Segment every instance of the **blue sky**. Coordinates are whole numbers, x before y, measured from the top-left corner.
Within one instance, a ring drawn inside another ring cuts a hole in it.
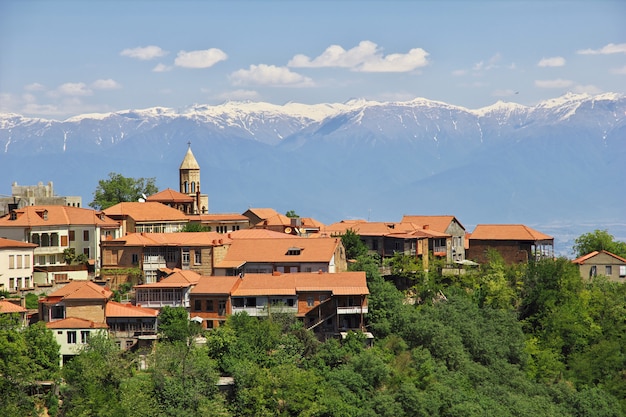
[[[626,93],[626,1],[315,1],[114,1],[65,1],[5,0],[0,3],[0,111],[61,120],[77,114],[155,107],[183,108],[193,104],[219,104],[229,100],[267,101],[274,104],[344,102],[355,97],[381,101],[410,100],[419,96],[470,108],[486,107],[500,99],[529,105],[570,92],[595,94],[605,92]]]

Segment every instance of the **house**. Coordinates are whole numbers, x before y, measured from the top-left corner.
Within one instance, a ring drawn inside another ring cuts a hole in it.
[[[242,273],[301,272],[315,272],[320,271],[333,273],[347,271],[347,262],[343,245],[340,238],[323,238],[311,239],[286,235],[282,238],[238,238],[235,233],[230,233],[231,242],[223,258],[217,259],[214,268],[214,275],[238,275]]]
[[[88,279],[87,269],[85,265],[68,265],[65,257],[66,251],[72,250],[75,255],[83,254],[88,258],[94,274],[99,273],[100,263],[100,242],[109,238],[115,238],[121,236],[121,229],[118,222],[106,216],[104,212],[69,206],[50,205],[48,206],[30,206],[15,210],[0,219],[0,236],[37,245],[33,254],[33,263],[34,267],[33,276],[35,283],[48,284],[58,281],[66,281],[70,279]]]
[[[340,236],[351,230],[358,235],[371,253],[376,253],[383,259],[393,256],[398,253],[425,258],[421,255],[427,252],[439,257],[446,258],[449,254],[451,259],[451,252],[446,249],[450,246],[451,237],[449,234],[432,230],[426,224],[426,228],[421,228],[412,223],[376,222],[370,222],[362,220],[345,220],[326,226],[323,230],[323,234],[334,236]],[[427,261],[424,266],[428,270]]]
[[[107,329],[106,323],[102,322],[96,322],[86,319],[74,317],[70,317],[46,323],[46,327],[52,331],[56,340],[60,347],[60,365],[62,366],[75,356],[81,353],[84,347],[92,336],[97,333],[106,335]]]
[[[149,347],[157,338],[157,321],[159,310],[133,305],[129,303],[121,303],[114,301],[109,301],[106,306],[106,323],[109,330],[109,334],[123,350],[129,350],[135,347]]]
[[[488,263],[487,255],[489,250],[494,250],[501,254],[506,264],[525,263],[532,259],[549,258],[554,258],[554,238],[521,224],[479,224],[469,236],[469,247],[466,258],[480,263]]]
[[[190,318],[196,317],[202,319],[203,328],[213,328],[218,326],[226,320],[228,314],[232,314],[231,293],[238,286],[241,281],[240,276],[216,276],[206,277],[201,277],[190,293]]]
[[[105,308],[107,303],[111,298],[113,293],[107,289],[100,286],[90,281],[73,281],[44,297],[39,300],[39,319],[47,322],[51,322],[61,320],[68,318],[79,318],[97,323],[105,323]]]
[[[3,298],[0,301],[0,314],[17,314],[19,317],[19,321],[22,327],[26,327],[28,324],[28,310],[23,306],[21,302],[24,299],[17,299],[18,303],[15,303]]]
[[[368,313],[367,300],[369,292],[364,271],[354,272],[326,273],[300,273],[246,274],[239,277],[203,277],[192,291],[192,302],[191,317],[198,317],[202,319],[205,327],[210,328],[216,326],[229,315],[244,312],[252,316],[266,316],[275,313],[292,313],[302,320],[307,328],[317,333],[321,338],[338,337],[340,333],[355,330],[364,331],[364,315]]]
[[[582,256],[572,261],[574,264],[578,265],[582,279],[592,279],[600,274],[606,276],[609,280],[622,283],[626,282],[626,259],[605,250],[595,251]]]
[[[101,246],[103,263],[102,279],[107,280],[114,287],[129,280],[129,270],[135,268],[143,273],[143,283],[157,283],[158,271],[164,268],[174,269],[191,270],[203,275],[212,275],[215,261],[223,258],[230,241],[228,236],[214,232],[179,232],[177,233],[131,233],[121,238],[104,241]]]
[[[187,214],[193,214],[195,209],[195,201],[194,197],[176,191],[169,188],[166,189],[149,196],[145,200],[148,202],[157,202],[163,204]]]
[[[179,232],[189,221],[186,215],[181,211],[158,202],[147,202],[123,202],[115,205],[104,210],[104,213],[109,217],[119,222],[122,227],[122,236],[131,233],[166,233]]]
[[[289,228],[289,232],[291,232],[292,224],[292,219],[284,215],[279,213],[275,210],[270,208],[250,208],[243,213],[243,216],[248,217],[251,227],[254,228],[265,229],[283,233]]]
[[[194,271],[175,269],[165,278],[157,282],[146,284],[137,285],[133,287],[135,291],[135,304],[142,307],[160,309],[165,306],[190,308],[190,292],[200,279],[200,275]]]
[[[419,228],[429,230],[446,234],[451,236],[450,245],[446,245],[446,257],[449,261],[456,262],[462,262],[465,258],[465,240],[466,230],[464,226],[457,220],[455,216],[449,215],[404,215],[401,222],[404,223],[411,223],[415,225]]]
[[[188,215],[190,223],[197,223],[205,227],[208,227],[212,231],[223,234],[236,231],[250,228],[250,222],[248,218],[242,214],[230,213],[225,213],[223,214],[210,214]]]
[[[34,289],[33,272],[34,249],[38,247],[36,244],[10,239],[0,238],[0,291],[4,291],[15,292],[21,289]]]

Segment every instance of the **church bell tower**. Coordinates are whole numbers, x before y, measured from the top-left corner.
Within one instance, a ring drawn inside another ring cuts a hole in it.
[[[190,142],[188,142],[188,149],[179,169],[179,180],[180,192],[194,198],[194,214],[201,214],[208,213],[208,196],[205,194],[201,194],[200,181],[200,167],[191,149]]]

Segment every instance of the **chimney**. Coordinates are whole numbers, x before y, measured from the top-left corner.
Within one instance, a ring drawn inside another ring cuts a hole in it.
[[[429,228],[429,226],[430,225],[427,224],[423,225],[423,229],[426,230],[430,229]]]
[[[276,270],[274,271],[273,271],[272,275],[275,276],[279,276],[282,274],[278,271]]]

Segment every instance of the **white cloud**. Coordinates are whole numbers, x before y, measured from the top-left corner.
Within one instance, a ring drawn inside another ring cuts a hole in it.
[[[44,85],[35,82],[25,86],[24,89],[27,91],[32,92],[39,91],[43,91],[46,89]]]
[[[91,85],[92,89],[106,90],[117,89],[121,88],[121,85],[117,82],[112,79],[101,79],[94,81]]]
[[[259,64],[261,65],[251,65],[249,70],[242,69],[234,72],[229,77],[233,85],[260,85],[281,86],[304,87],[309,87],[314,85],[313,80],[298,73],[291,72],[288,68],[271,65]]]
[[[626,43],[616,44],[610,43],[599,49],[586,49],[577,51],[577,54],[586,55],[603,55],[621,53],[626,54]]]
[[[501,56],[498,52],[487,61],[488,62],[481,61],[475,64],[474,65],[472,69],[475,71],[485,71],[490,70],[495,68],[499,68],[497,63],[501,60]]]
[[[333,67],[348,68],[354,71],[365,72],[408,72],[424,66],[428,65],[427,52],[420,48],[411,49],[407,54],[391,54],[384,56],[376,44],[370,41],[361,41],[359,45],[347,51],[339,45],[331,45],[320,55],[313,59],[307,56],[300,54],[293,57],[288,63],[288,67],[301,68],[314,68]]]
[[[559,57],[542,58],[538,63],[537,66],[542,67],[560,67],[564,66],[566,62],[564,58],[559,56]]]
[[[216,98],[223,101],[227,100],[238,101],[243,101],[248,100],[255,101],[260,99],[260,95],[257,91],[251,90],[238,89],[238,90],[224,92],[220,94],[215,97]]]
[[[152,72],[167,72],[171,70],[172,68],[173,67],[160,63],[159,62],[152,70]]]
[[[175,60],[175,65],[180,67],[189,68],[208,68],[219,62],[227,59],[228,57],[226,53],[216,48],[211,48],[206,50],[188,51],[179,51]]]
[[[518,93],[517,92],[511,89],[503,89],[505,90],[499,89],[501,90],[496,90],[492,92],[492,96],[497,97],[509,97],[514,95]]]
[[[620,68],[613,68],[609,71],[613,74],[620,75],[626,75],[626,66],[624,66]]]
[[[571,90],[575,93],[583,94],[584,93],[592,95],[599,94],[603,92],[601,89],[593,85],[577,85]]]
[[[151,46],[132,48],[124,49],[120,54],[120,55],[142,60],[149,60],[167,55],[169,53],[157,46],[151,45]]]
[[[540,88],[563,88],[572,86],[574,84],[573,81],[569,80],[560,79],[557,79],[553,80],[535,80],[534,85]]]
[[[87,87],[85,83],[80,82],[78,83],[66,83],[59,86],[59,87],[51,94],[55,96],[59,95],[68,96],[88,96],[93,94],[92,90]]]

